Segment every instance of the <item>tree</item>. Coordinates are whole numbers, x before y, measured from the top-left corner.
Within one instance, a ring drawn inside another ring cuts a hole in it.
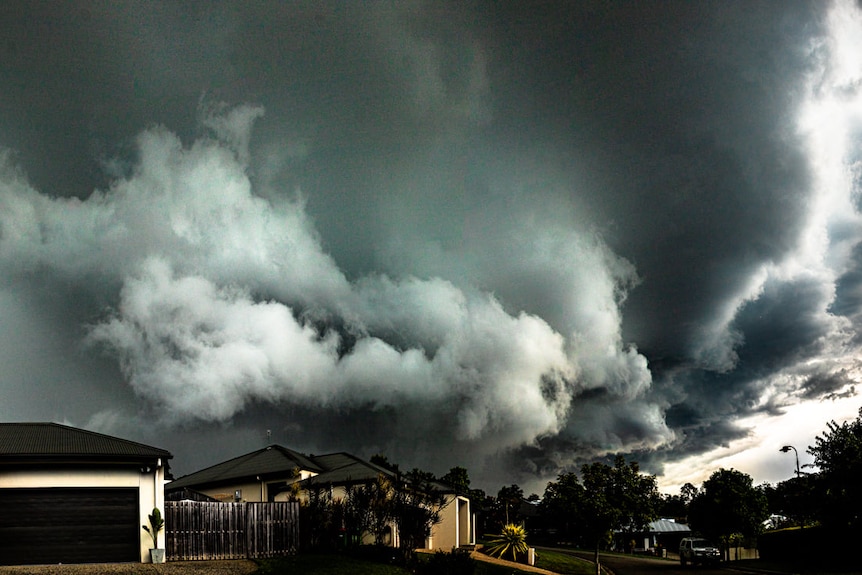
[[[815,438],[815,445],[808,448],[808,453],[814,456],[814,465],[820,469],[817,481],[821,507],[821,521],[824,526],[835,530],[858,531],[862,528],[862,493],[858,487],[862,472],[862,407],[856,420],[839,425],[834,421],[827,423],[828,430],[822,435]]]
[[[393,463],[388,460],[388,457],[382,454],[375,454],[368,460],[372,463],[390,471],[397,472],[399,471],[398,465]]]
[[[377,544],[383,543],[390,526],[393,522],[398,530],[399,546],[405,564],[411,560],[415,549],[424,547],[426,538],[430,535],[432,527],[441,521],[441,513],[446,504],[445,495],[433,485],[436,480],[433,474],[416,468],[406,473],[400,471],[398,465],[390,463],[384,455],[374,455],[371,461],[390,472],[379,474],[375,480],[348,488],[341,506],[344,522],[350,531],[359,536],[364,532],[372,533]],[[336,508],[333,501],[323,501],[321,507]],[[315,497],[310,497],[309,501],[314,501]]]
[[[405,563],[412,559],[415,549],[424,547],[425,540],[430,534],[433,526],[441,521],[441,513],[446,504],[445,495],[431,484],[430,474],[415,469],[408,473],[397,473],[392,482],[392,517],[398,529],[400,546]]]
[[[699,492],[698,488],[688,482],[681,487],[680,491],[680,495],[683,499],[688,506],[693,499],[697,496]]]
[[[623,456],[617,456],[613,468],[600,462],[582,466],[582,479],[584,491],[580,516],[595,545],[595,562],[597,575],[601,574],[599,551],[602,545],[606,543],[614,530],[631,531],[645,529],[650,521],[655,518],[656,503],[659,499],[656,476],[640,474],[638,463],[634,462],[627,465]]]
[[[355,537],[357,543],[360,542],[363,533],[372,533],[375,545],[381,545],[385,543],[385,536],[393,519],[392,490],[392,484],[388,477],[381,473],[375,480],[361,484],[346,487],[344,504],[346,527],[351,536]]]
[[[767,485],[762,488],[767,497],[770,512],[787,518],[786,524],[804,527],[813,523],[821,507],[821,502],[816,490],[818,481],[817,474],[803,473],[797,476],[778,483],[774,487]]]
[[[469,494],[470,490],[470,480],[468,474],[467,469],[459,466],[450,469],[448,473],[441,477],[441,481],[451,486],[454,490],[456,494],[463,495]]]
[[[689,507],[689,523],[692,528],[701,532],[707,537],[721,542],[723,548],[726,552],[733,535],[740,534],[745,537],[754,537],[761,531],[763,521],[768,517],[766,494],[754,485],[751,477],[737,470],[722,468],[712,474],[692,501]]]
[[[519,522],[520,518],[519,510],[524,499],[523,490],[516,484],[503,487],[498,491],[495,508],[495,519],[502,525]]]
[[[682,519],[687,517],[687,505],[681,496],[682,495],[674,495],[666,494],[661,497],[657,513],[660,516],[664,518]]]
[[[553,528],[568,541],[573,542],[579,539],[581,534],[578,528],[581,524],[579,516],[582,510],[585,491],[576,474],[572,472],[564,472],[559,475],[556,482],[548,482],[542,500],[539,506],[540,512],[549,526]]]
[[[678,495],[662,495],[658,507],[658,516],[677,519],[681,522],[687,522],[688,510],[690,502],[697,493],[697,489],[689,482],[682,486]]]
[[[314,549],[333,549],[337,544],[337,533],[340,522],[341,504],[332,498],[332,492],[328,485],[311,483],[306,488],[307,496],[301,500],[299,516],[301,525],[300,534],[305,548]]]

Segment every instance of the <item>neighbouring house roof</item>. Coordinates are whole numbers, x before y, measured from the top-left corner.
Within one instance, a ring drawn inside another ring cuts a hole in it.
[[[55,423],[0,423],[0,461],[5,463],[16,462],[76,462],[80,461],[143,462],[153,462],[161,458],[165,465],[172,455],[166,450],[115,437]]]
[[[300,486],[305,488],[315,485],[344,485],[362,483],[376,479],[381,474],[390,477],[395,477],[395,473],[389,469],[361,459],[345,452],[341,452],[317,456],[307,456],[279,445],[271,445],[265,448],[246,454],[177,479],[166,486],[168,493],[187,488],[201,489],[251,480],[278,480],[290,482],[297,469],[315,474],[299,482]],[[452,492],[452,487],[438,482],[431,482],[434,488],[445,493]]]
[[[339,484],[360,483],[375,479],[381,474],[390,477],[395,476],[392,471],[383,467],[360,459],[352,455],[342,452],[314,457],[314,461],[319,464],[323,471],[316,475],[303,481],[300,485],[319,484]]]
[[[324,468],[324,471],[299,483],[301,487],[305,488],[315,485],[346,485],[363,483],[375,480],[380,474],[393,479],[397,473],[388,468],[369,462],[347,453],[340,452],[331,454],[313,457],[314,461]],[[432,481],[427,484],[433,490],[444,493],[453,493],[454,489],[450,485],[437,481]]]
[[[659,533],[684,532],[691,532],[690,528],[685,524],[666,519],[663,519],[655,521],[649,523],[649,531]]]
[[[185,487],[193,487],[198,488],[235,482],[240,480],[278,477],[282,479],[297,469],[319,473],[325,470],[309,457],[300,453],[278,445],[271,445],[258,450],[232,459],[179,478],[167,485],[167,489],[171,491]]]

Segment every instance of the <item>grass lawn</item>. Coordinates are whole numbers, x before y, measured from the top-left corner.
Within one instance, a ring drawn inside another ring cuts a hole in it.
[[[566,575],[595,575],[595,565],[562,552],[543,549],[536,552],[538,555],[536,566],[540,568],[545,569]]]

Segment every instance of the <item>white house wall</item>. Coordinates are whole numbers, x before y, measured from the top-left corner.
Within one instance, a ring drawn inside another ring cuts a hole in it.
[[[473,524],[469,499],[460,496],[446,495],[445,505],[440,514],[440,522],[432,527],[432,536],[427,544],[429,549],[436,549],[446,551],[466,545],[475,543],[472,530]]]
[[[236,492],[240,491],[239,502],[260,502],[267,501],[267,492],[265,483],[257,481],[251,482],[240,482],[213,488],[196,488],[197,491],[223,502],[232,502],[236,501],[235,496]]]

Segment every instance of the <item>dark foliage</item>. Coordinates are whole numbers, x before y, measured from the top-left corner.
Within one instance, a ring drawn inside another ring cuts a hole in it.
[[[332,500],[331,491],[326,486],[311,486],[308,490],[308,499],[302,502],[300,509],[300,537],[302,548],[313,551],[330,550],[338,548],[344,537],[344,533],[342,529],[343,521],[343,507],[340,502]]]
[[[599,462],[582,466],[581,481],[572,473],[561,474],[556,482],[548,483],[541,509],[549,520],[579,543],[583,543],[595,550],[595,561],[597,573],[599,569],[599,549],[608,545],[614,531],[630,532],[643,530],[654,517],[660,499],[655,476],[641,474],[637,462],[626,463],[624,457],[618,456],[613,467]]]
[[[476,570],[476,561],[470,557],[470,552],[462,549],[454,549],[449,554],[442,551],[438,551],[431,556],[427,561],[416,561],[413,572],[419,575],[473,575]]]
[[[860,409],[859,416],[853,421],[838,425],[833,421],[827,424],[829,430],[815,439],[815,445],[808,448],[808,453],[814,456],[814,463],[820,470],[817,486],[818,499],[820,510],[819,517],[824,526],[835,531],[848,530],[858,534],[862,531],[862,492],[859,488],[859,483],[862,476],[862,409]]]
[[[812,573],[839,572],[858,573],[858,542],[851,533],[837,533],[822,527],[815,527],[785,529],[764,533],[758,539],[758,547],[760,558],[771,563],[787,565],[787,572],[798,573]]]
[[[775,487],[765,486],[764,491],[768,499],[770,512],[786,517],[786,526],[801,526],[812,525],[817,521],[821,507],[818,495],[819,474],[802,474],[796,477],[778,483]]]
[[[746,474],[733,469],[720,469],[712,474],[689,506],[689,522],[692,529],[721,544],[726,549],[730,541],[738,535],[751,539],[761,531],[763,522],[768,515],[766,494],[759,488],[754,486],[752,478]]]

